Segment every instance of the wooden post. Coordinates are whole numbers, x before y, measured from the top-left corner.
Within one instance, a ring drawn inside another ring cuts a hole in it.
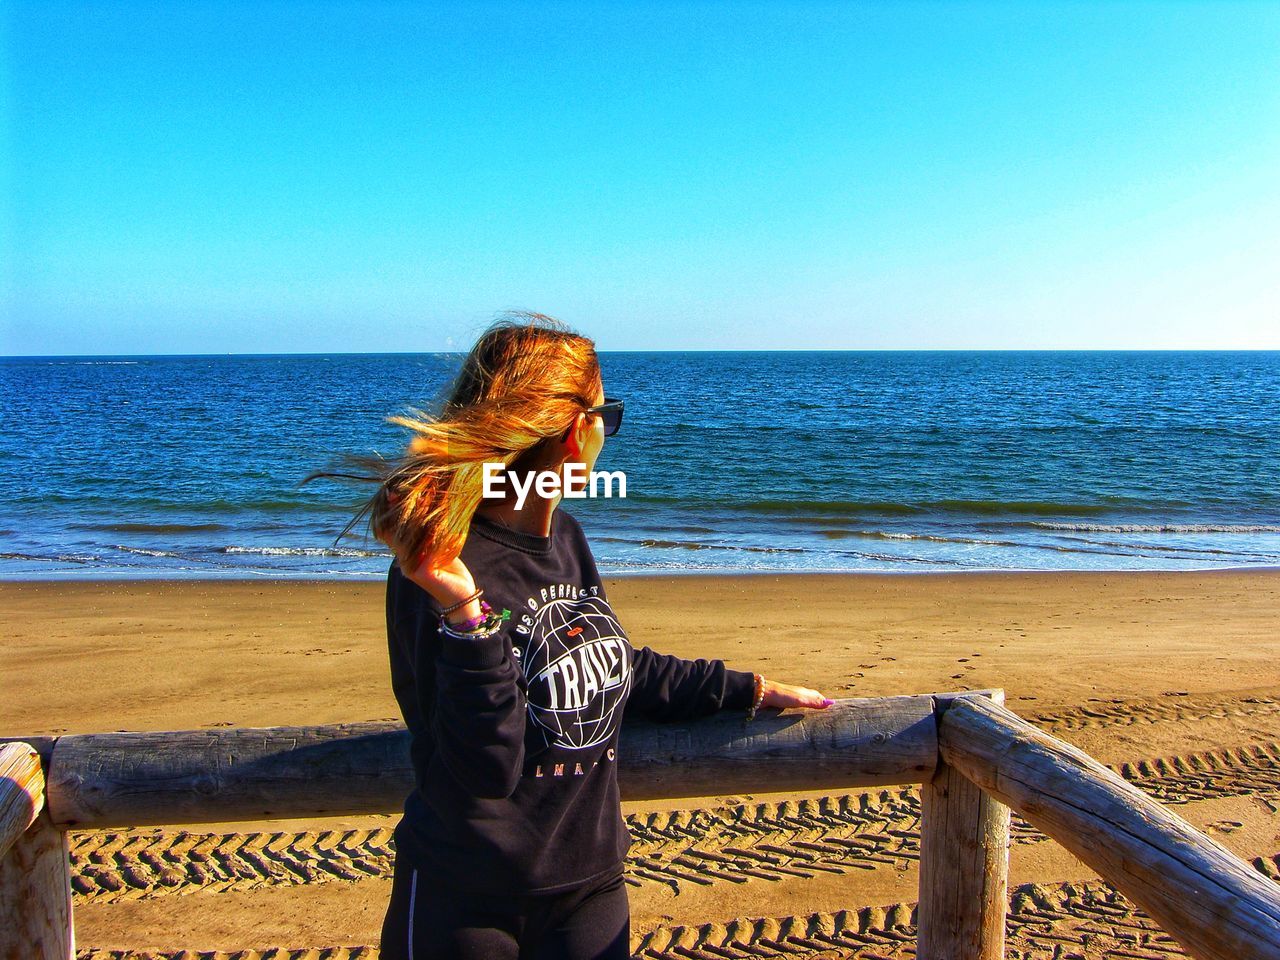
[[[1001,960],[1004,956],[1010,809],[940,759],[933,777],[922,785],[921,853],[917,956],[922,960]],[[939,719],[954,699],[950,698],[937,704]],[[1003,690],[985,694],[994,702],[1003,703]]]
[[[74,936],[72,924],[69,850],[66,835],[54,826],[44,805],[44,779],[36,749],[26,744],[9,742],[0,748],[0,960],[74,960]]]
[[[999,706],[978,698],[953,701],[940,718],[939,741],[943,761],[992,793],[1077,856],[1139,906],[1199,960],[1280,960],[1280,888],[1207,836],[1079,750],[1047,734]]]
[[[39,756],[35,748],[21,741],[0,745],[0,860],[35,820],[44,804],[45,783]]]

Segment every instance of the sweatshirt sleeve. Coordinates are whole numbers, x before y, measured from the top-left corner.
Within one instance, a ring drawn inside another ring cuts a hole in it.
[[[431,726],[437,761],[467,791],[478,798],[508,798],[517,788],[524,763],[526,697],[517,679],[518,672],[505,629],[487,638],[455,639],[439,631],[440,617],[437,606],[424,594],[421,614],[416,620],[418,656],[434,655],[434,691],[430,694],[419,685],[424,717]],[[421,590],[402,577],[401,589]],[[426,680],[429,672],[418,670],[418,676]]]
[[[707,716],[722,709],[739,708],[745,710],[751,705],[754,693],[754,673],[729,669],[722,659],[689,660],[658,653],[646,646],[639,650],[633,648],[632,685],[625,710],[626,714],[661,722],[684,720]]]
[[[476,797],[505,798],[514,793],[523,769],[526,704],[524,692],[516,681],[517,672],[505,630],[488,637],[461,640],[440,633],[441,651],[436,667],[437,693],[434,720],[438,752],[449,772]]]

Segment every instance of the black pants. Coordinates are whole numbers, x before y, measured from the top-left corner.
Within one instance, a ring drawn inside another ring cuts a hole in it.
[[[630,957],[630,916],[628,896],[621,866],[603,879],[563,893],[504,896],[486,896],[457,892],[397,857],[394,866],[392,891],[382,930],[380,953],[382,960],[626,960]]]

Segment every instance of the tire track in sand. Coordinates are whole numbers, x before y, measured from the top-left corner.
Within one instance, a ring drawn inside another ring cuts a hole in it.
[[[764,957],[786,957],[801,960],[903,960],[916,957],[916,903],[901,903],[893,905],[780,917],[745,917],[722,923],[664,926],[632,933],[633,960],[753,960]],[[1006,928],[1008,960],[1057,960],[1074,957],[1104,957],[1128,960],[1170,960],[1187,957],[1175,940],[1104,882],[1094,881],[1058,884],[1027,884],[1011,890]],[[367,946],[302,949],[273,948],[230,952],[81,949],[76,960],[376,960],[377,948]]]
[[[155,950],[101,949],[90,948],[77,951],[77,960],[378,960],[380,950],[373,946],[296,949],[274,947],[260,950],[218,951],[186,950],[175,951]]]
[[[1173,693],[1152,697],[1104,701],[1036,714],[1025,713],[1024,718],[1049,732],[1062,732],[1101,727],[1128,726],[1172,722],[1198,721],[1236,717],[1280,716],[1280,694],[1267,690],[1225,696],[1218,694],[1197,695]]]
[[[633,938],[633,957],[637,960],[749,960],[761,957],[826,958],[846,960],[894,960],[916,957],[916,903],[902,903],[890,906],[774,918],[743,918],[726,923],[661,927]],[[1109,957],[1142,960],[1165,960],[1187,956],[1175,941],[1104,882],[1052,884],[1027,884],[1012,890],[1006,928],[1008,960],[1058,960],[1073,957]]]

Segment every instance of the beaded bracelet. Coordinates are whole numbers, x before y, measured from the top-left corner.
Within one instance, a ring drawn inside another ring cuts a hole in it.
[[[446,615],[464,607],[472,601],[480,598],[483,594],[483,589],[477,589],[472,595],[447,607],[442,608],[441,615]]]
[[[753,702],[747,713],[747,720],[753,720],[762,703],[764,694],[763,682],[763,678],[759,673],[753,674],[754,680],[754,689]]]

